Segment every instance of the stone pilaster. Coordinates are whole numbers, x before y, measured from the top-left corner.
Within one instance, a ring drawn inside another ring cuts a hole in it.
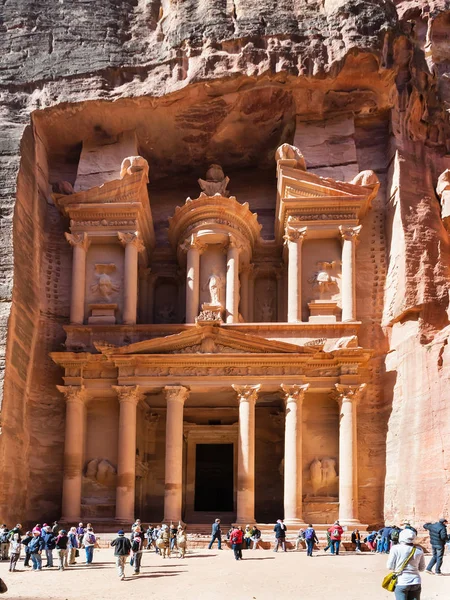
[[[137,406],[138,402],[144,398],[144,394],[140,393],[139,386],[112,386],[117,394],[119,402],[119,422],[118,445],[117,481],[116,492],[116,520],[134,522],[135,496],[136,462],[136,436]]]
[[[343,242],[342,249],[342,272],[341,276],[342,286],[341,294],[342,312],[342,322],[351,321],[356,321],[356,315],[356,242],[362,226],[340,226],[339,229]]]
[[[164,391],[167,405],[166,422],[166,446],[165,469],[164,521],[177,523],[182,520],[182,487],[183,465],[183,413],[184,403],[189,394],[189,390],[183,386],[165,386]]]
[[[281,387],[284,397],[286,406],[285,423],[285,442],[284,465],[284,518],[286,522],[295,525],[303,524],[302,511],[302,476],[303,472],[302,455],[303,440],[302,439],[302,409],[304,396],[309,387],[309,384],[297,385],[288,385],[282,384]]]
[[[301,254],[302,244],[307,232],[307,227],[298,227],[288,223],[285,230],[284,240],[288,250],[288,300],[287,321],[291,323],[300,322],[302,319],[302,307],[301,272],[302,258]]]
[[[139,319],[140,323],[148,323],[148,297],[149,285],[148,283],[151,271],[151,268],[139,268]]]
[[[62,520],[69,522],[79,522],[81,514],[82,474],[85,431],[86,392],[84,386],[57,386],[58,390],[65,396],[66,404],[65,437],[63,477],[62,510]]]
[[[124,301],[123,312],[123,323],[127,325],[132,325],[136,324],[137,316],[137,302],[138,280],[138,253],[144,250],[144,246],[137,232],[131,233],[126,233],[120,232],[118,235],[119,240],[125,248],[124,269],[124,292],[123,297]]]
[[[200,285],[200,256],[206,247],[196,237],[192,236],[189,240],[185,241],[181,248],[187,252],[186,281],[186,323],[195,323],[195,320],[199,313]]]
[[[87,251],[90,244],[87,233],[71,234],[65,233],[66,239],[73,248],[72,278],[71,293],[70,320],[70,324],[83,324],[84,320],[85,288],[86,286],[86,261]]]
[[[251,266],[247,264],[242,267],[241,272],[240,284],[241,294],[240,302],[241,306],[241,311],[244,322],[249,322],[249,277]]]
[[[237,514],[236,521],[241,524],[255,522],[254,512],[255,500],[255,405],[261,385],[232,385],[233,388],[237,394],[239,403],[239,424],[237,494]]]
[[[339,432],[339,523],[351,526],[359,524],[358,511],[358,474],[357,451],[357,402],[366,385],[348,385],[336,384],[336,397],[340,409]]]
[[[227,253],[227,264],[226,287],[226,323],[239,323],[239,256],[241,247],[237,241],[231,236],[230,237]]]

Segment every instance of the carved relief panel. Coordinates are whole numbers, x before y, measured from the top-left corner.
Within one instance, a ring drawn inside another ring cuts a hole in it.
[[[91,244],[87,253],[86,272],[85,315],[86,320],[97,315],[102,316],[107,313],[112,322],[121,322],[123,302],[123,276],[124,252],[122,247],[118,244]],[[110,304],[111,309],[107,310]]]
[[[164,324],[179,323],[181,313],[179,303],[178,283],[175,279],[169,278],[165,278],[159,277],[156,283],[154,294],[154,308],[153,323]]]
[[[260,277],[255,280],[254,297],[254,322],[277,322],[277,282],[275,277],[266,276],[264,277]]]

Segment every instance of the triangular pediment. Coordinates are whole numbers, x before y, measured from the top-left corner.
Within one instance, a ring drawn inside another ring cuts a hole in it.
[[[295,353],[310,353],[318,350],[311,348],[274,340],[270,340],[257,336],[248,334],[214,325],[197,325],[179,333],[134,343],[127,346],[117,347],[107,344],[95,343],[97,350],[107,355],[156,354],[227,354],[231,353],[242,354]]]
[[[284,168],[281,172],[281,196],[285,198],[336,198],[349,199],[352,197],[364,198],[369,196],[373,193],[374,185],[360,185],[356,183],[350,183],[338,181],[320,176],[300,169]]]

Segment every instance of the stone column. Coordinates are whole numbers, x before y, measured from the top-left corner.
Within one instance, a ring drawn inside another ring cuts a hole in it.
[[[144,396],[139,390],[139,386],[112,386],[118,395],[119,405],[118,457],[117,472],[116,497],[116,508],[115,519],[122,521],[133,522],[135,517],[134,513],[135,505],[136,459],[136,438],[137,404]]]
[[[286,522],[295,525],[303,524],[302,511],[302,476],[303,472],[302,453],[303,442],[302,437],[302,408],[304,396],[310,384],[296,385],[288,385],[282,384],[281,387],[284,394],[286,406],[285,427],[284,477],[284,518]]]
[[[301,251],[303,240],[307,232],[307,227],[295,227],[289,224],[286,228],[284,239],[288,249],[288,300],[287,321],[291,323],[301,322],[302,318],[302,303],[301,280],[301,274],[302,258]]]
[[[147,315],[148,319],[147,319],[149,323],[154,323],[154,306],[155,288],[155,284],[157,279],[157,275],[151,272],[148,278],[148,298]]]
[[[356,321],[356,279],[355,281],[356,267],[355,261],[356,255],[356,242],[362,226],[353,227],[351,226],[340,226],[339,230],[343,240],[342,253],[342,272],[341,277],[342,287],[341,292],[342,314],[342,322],[351,321]]]
[[[139,319],[140,323],[148,323],[148,295],[149,287],[148,282],[150,274],[150,268],[140,268],[139,271]]]
[[[124,288],[123,297],[124,301],[123,312],[123,323],[127,325],[132,325],[136,324],[137,308],[138,272],[138,253],[144,249],[143,244],[139,237],[137,232],[133,233],[124,233],[120,232],[118,235],[120,241],[125,248],[124,269]]]
[[[249,281],[250,265],[244,265],[241,271],[241,282],[240,286],[241,290],[241,311],[243,318],[245,322],[249,322]]]
[[[85,428],[85,409],[86,394],[84,386],[57,386],[58,390],[65,395],[66,403],[65,438],[63,476],[62,511],[62,520],[69,522],[79,522],[81,515],[82,476]]]
[[[165,468],[165,487],[164,510],[164,521],[177,523],[182,520],[182,487],[183,465],[183,411],[184,403],[189,394],[189,390],[183,386],[166,386],[164,389],[167,405],[166,422],[166,445]]]
[[[238,450],[237,498],[237,513],[236,522],[240,524],[255,523],[254,513],[255,499],[254,489],[255,483],[255,405],[261,385],[250,385],[244,386],[232,385],[238,396],[239,406],[239,427]]]
[[[200,283],[200,257],[201,253],[204,249],[204,245],[198,240],[193,235],[190,240],[185,242],[182,247],[187,253],[186,282],[186,323],[195,323],[195,320],[199,313]]]
[[[90,244],[86,233],[74,234],[65,233],[65,237],[73,249],[72,277],[71,288],[70,324],[83,324],[84,320],[85,289],[86,287],[86,262],[87,250]]]
[[[239,254],[241,248],[234,238],[230,238],[227,253],[227,264],[226,287],[226,323],[239,323]]]
[[[357,452],[357,400],[367,384],[357,385],[347,385],[335,384],[340,411],[339,432],[339,518],[341,525],[359,525],[358,512],[358,475]]]

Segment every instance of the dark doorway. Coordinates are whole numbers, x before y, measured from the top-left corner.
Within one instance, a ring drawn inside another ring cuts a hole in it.
[[[212,511],[233,512],[233,444],[196,444],[196,451],[195,501],[194,506],[195,511]]]

